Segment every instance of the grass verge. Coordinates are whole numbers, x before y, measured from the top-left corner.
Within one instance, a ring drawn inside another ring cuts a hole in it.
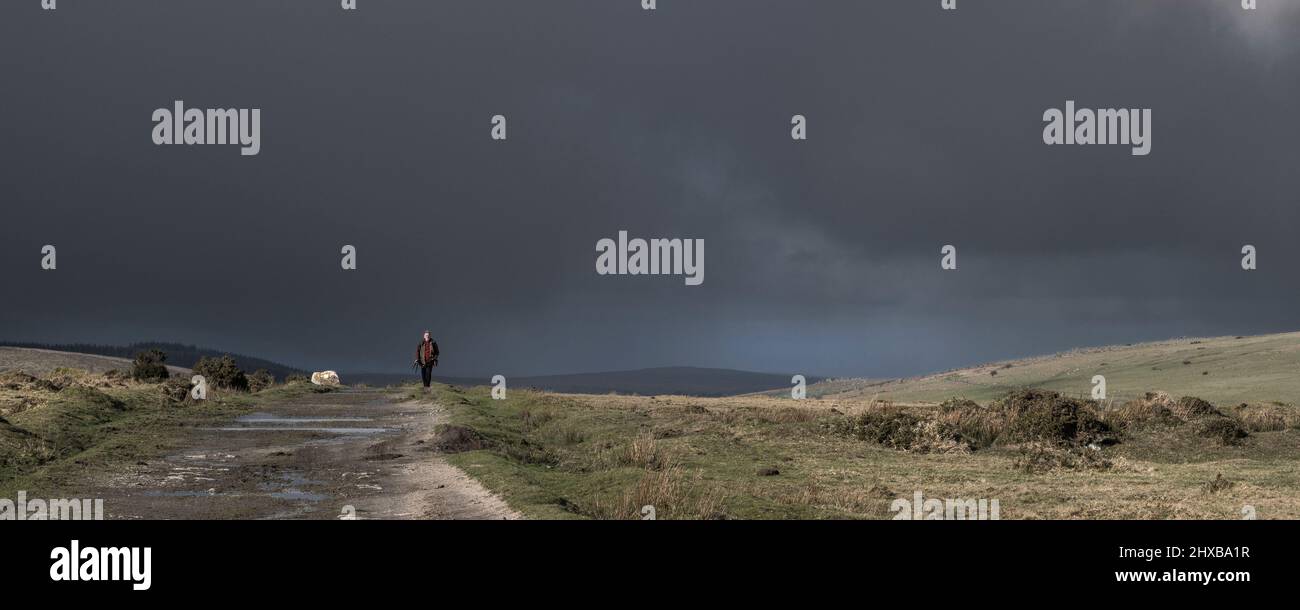
[[[405,397],[439,404],[446,412],[445,423],[430,444],[525,515],[535,518],[637,519],[651,505],[658,519],[876,519],[893,517],[889,503],[919,491],[929,498],[1000,499],[1002,518],[1235,519],[1250,504],[1261,518],[1300,518],[1300,470],[1292,457],[1300,448],[1300,431],[1276,424],[1278,413],[1263,417],[1247,438],[1227,442],[1190,421],[1163,425],[1135,414],[1087,416],[1089,405],[1058,399],[1022,406],[1028,395],[1007,400],[982,419],[976,405],[913,408],[896,422],[860,435],[852,424],[872,409],[820,401],[795,402],[767,397],[708,398],[562,395],[511,389],[507,400],[492,400],[486,387],[437,386],[429,396],[409,387],[399,390]],[[968,440],[964,448],[953,445],[945,433],[924,444],[924,450],[880,441],[930,435],[930,422],[948,423]],[[1102,419],[1115,429],[1121,441],[1104,443]],[[1177,416],[1181,407],[1176,400],[1167,407]]]
[[[11,406],[6,416],[0,417],[0,497],[13,497],[18,490],[39,491],[45,496],[63,490],[75,492],[75,483],[90,473],[109,471],[117,466],[151,459],[168,451],[186,428],[211,425],[250,412],[255,402],[319,390],[305,384],[279,385],[256,394],[210,390],[208,399],[202,403],[168,397],[166,385],[107,380],[102,376],[63,371],[64,377],[35,378],[9,373],[0,383],[0,401]]]

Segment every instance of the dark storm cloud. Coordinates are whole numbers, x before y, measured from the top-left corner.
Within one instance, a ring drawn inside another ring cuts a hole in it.
[[[443,344],[446,374],[544,373],[683,364],[822,374],[897,375],[1082,345],[1196,334],[1237,334],[1300,329],[1295,278],[1300,80],[1300,9],[1267,1],[1252,15],[1227,2],[965,2],[948,14],[933,0],[810,3],[737,1],[664,2],[650,15],[634,0],[443,3],[363,1],[354,15],[330,0],[61,2],[57,14],[42,14],[34,0],[0,6],[4,209],[0,254],[6,280],[0,337],[49,341],[180,340],[259,355],[309,367],[400,371],[420,330],[429,326]],[[262,154],[243,158],[234,147],[154,147],[149,138],[151,112],[180,98],[193,107],[262,108]],[[1153,108],[1153,153],[1135,158],[1123,147],[1047,147],[1041,142],[1042,112],[1071,98],[1082,107]],[[595,242],[624,228],[639,237],[704,238],[706,281],[689,288],[677,277],[601,277],[594,274]],[[1260,270],[1244,274],[1237,265],[1245,242],[1260,247]],[[40,245],[59,246],[59,271],[38,270]],[[959,247],[959,271],[939,272],[939,247]],[[338,270],[341,245],[359,247],[359,271]],[[488,139],[493,114],[509,116],[509,142]],[[809,117],[809,141],[788,138],[793,113]]]

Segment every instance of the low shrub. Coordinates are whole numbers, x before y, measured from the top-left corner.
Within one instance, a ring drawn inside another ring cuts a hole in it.
[[[172,402],[184,402],[189,398],[189,394],[192,388],[190,381],[181,377],[170,377],[161,384],[160,383],[159,389],[166,399]]]
[[[134,380],[139,382],[154,383],[163,381],[169,378],[170,374],[165,365],[166,355],[163,351],[156,349],[150,349],[136,354],[131,369],[131,376]]]
[[[1212,439],[1225,446],[1241,444],[1242,440],[1248,437],[1248,432],[1236,419],[1222,415],[1201,417],[1195,421],[1197,435]]]
[[[1002,443],[1043,440],[1074,445],[1105,444],[1117,442],[1118,438],[1111,426],[1099,418],[1097,402],[1063,396],[1056,392],[1032,389],[1023,389],[1011,393],[991,406],[992,410],[1005,420],[1005,431],[997,440]]]
[[[248,388],[252,392],[257,392],[275,385],[275,379],[273,375],[265,369],[259,369],[247,377]]]
[[[889,408],[869,411],[853,416],[833,419],[825,425],[833,432],[882,445],[889,448],[917,453],[945,453],[969,451],[972,447],[958,432],[944,422],[931,418],[923,418],[900,409]]]
[[[210,385],[224,389],[240,391],[249,391],[249,382],[247,376],[236,364],[232,356],[226,355],[219,357],[201,357],[192,369],[195,373],[203,376]]]

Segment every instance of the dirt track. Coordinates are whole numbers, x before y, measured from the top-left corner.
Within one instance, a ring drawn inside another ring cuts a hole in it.
[[[339,392],[310,395],[260,406],[259,412],[222,425],[188,430],[180,448],[160,459],[131,466],[102,480],[90,481],[84,492],[105,500],[106,519],[335,519],[354,513],[357,519],[499,519],[520,517],[499,499],[427,448],[439,413],[426,405],[393,402],[381,390],[344,390]]]

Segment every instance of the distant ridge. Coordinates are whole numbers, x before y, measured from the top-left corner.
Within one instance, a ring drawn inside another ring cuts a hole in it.
[[[633,370],[538,376],[507,376],[507,388],[528,388],[564,393],[607,394],[613,392],[624,394],[651,395],[675,394],[708,397],[731,396],[791,387],[791,375],[712,368],[686,367],[660,367]],[[409,375],[386,374],[342,374],[344,383],[365,383],[375,385],[388,385],[419,380],[419,373],[413,370]],[[490,385],[490,375],[479,377],[434,377],[438,382],[459,385]],[[823,377],[805,376],[809,384],[820,381]]]
[[[177,343],[155,342],[138,342],[123,346],[75,343],[71,344],[58,344],[0,341],[0,346],[70,352],[133,359],[136,353],[151,349],[159,349],[167,354],[166,364],[172,366],[190,368],[202,357],[217,357],[228,355],[232,357],[239,368],[247,372],[252,372],[259,369],[265,369],[280,380],[291,374],[303,375],[305,371],[269,360]]]

